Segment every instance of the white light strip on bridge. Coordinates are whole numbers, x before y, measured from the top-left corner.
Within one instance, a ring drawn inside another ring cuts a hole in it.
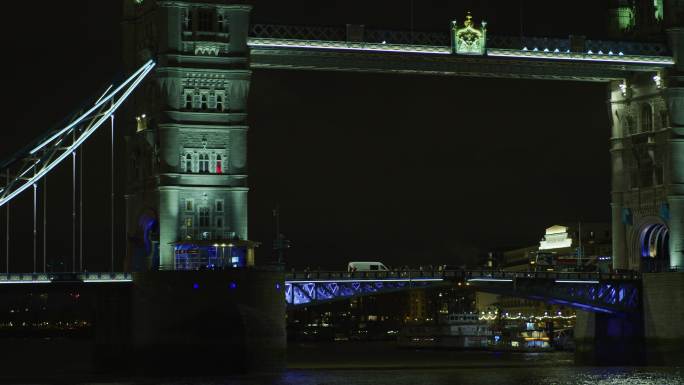
[[[599,54],[563,53],[555,53],[539,51],[526,51],[499,49],[487,49],[487,56],[496,57],[526,58],[529,59],[544,59],[576,61],[604,62],[609,63],[649,64],[664,65],[674,65],[674,60],[670,57],[644,56],[632,55],[627,56]]]
[[[573,283],[592,284],[597,284],[600,282],[596,280],[555,280],[556,283]]]
[[[251,39],[248,43],[249,47],[298,48],[341,50],[379,52],[412,53],[445,54],[451,54],[451,49],[447,47],[425,46],[430,48],[420,49],[415,47],[423,47],[416,45],[404,45],[388,44],[347,42],[337,41],[320,41],[279,39],[275,40],[267,39]]]
[[[53,281],[47,280],[28,280],[24,281],[20,280],[0,280],[0,284],[43,284],[50,283]]]
[[[37,173],[23,185],[0,200],[0,206],[2,206],[17,195],[35,183],[68,156],[77,148],[110,117],[151,70],[156,64],[151,61],[143,67],[144,70],[122,95],[107,111],[103,116],[92,125],[88,131],[83,133],[70,147],[54,160]]]
[[[90,114],[100,107],[121,91],[124,87],[141,73],[149,68],[154,67],[155,63],[150,59],[146,64],[141,67],[123,83],[108,95],[104,94],[99,98],[95,105],[66,127],[53,135],[35,148],[29,152],[31,155],[35,154],[39,150],[78,124]],[[107,90],[108,92],[111,88],[111,84]]]
[[[452,54],[451,48],[447,47],[368,43],[362,43],[338,41],[323,41],[280,39],[265,39],[253,38],[248,41],[249,47],[276,48],[295,48],[340,50],[380,52],[415,53],[442,54]],[[613,63],[641,64],[674,65],[674,60],[670,57],[631,55],[613,55],[534,51],[526,51],[490,48],[485,56],[537,59],[568,60]],[[422,49],[418,47],[430,47]]]
[[[474,279],[469,279],[466,281],[471,282],[510,282],[514,281],[512,279],[494,278],[472,278]]]
[[[131,282],[134,280],[130,279],[86,279],[82,281],[85,283],[117,283],[121,282],[123,283],[127,282]]]
[[[442,281],[445,279],[439,278],[424,278],[410,279],[406,278],[406,279],[351,279],[327,280],[316,280],[314,279],[310,280],[306,280],[286,281],[285,284],[300,283],[330,283],[353,282],[433,282]]]

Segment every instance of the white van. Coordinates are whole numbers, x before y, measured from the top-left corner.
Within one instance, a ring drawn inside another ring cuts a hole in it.
[[[390,271],[383,263],[379,262],[348,262],[348,272],[365,271]]]

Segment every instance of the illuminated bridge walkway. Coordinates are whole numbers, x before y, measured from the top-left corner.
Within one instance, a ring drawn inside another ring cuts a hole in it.
[[[305,306],[349,298],[438,285],[464,285],[480,291],[544,301],[594,312],[611,313],[623,313],[640,311],[640,277],[636,275],[589,273],[523,272],[506,272],[451,270],[447,271],[348,272],[327,272],[291,273],[286,276],[285,297],[289,307]]]
[[[347,28],[259,24],[251,25],[247,43],[250,48],[250,64],[251,68],[421,74],[530,79],[551,79],[605,82],[629,78],[631,73],[646,72],[653,74],[674,66],[674,58],[665,43],[594,40],[579,40],[542,37],[516,37],[494,36],[482,32],[482,50],[460,55],[448,28],[438,33],[382,30],[351,26]],[[202,43],[197,42],[194,47],[195,52],[202,52]],[[193,47],[184,47],[190,51]]]

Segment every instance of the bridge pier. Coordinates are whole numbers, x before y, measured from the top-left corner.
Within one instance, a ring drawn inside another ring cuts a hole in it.
[[[584,311],[577,311],[577,316],[575,330],[575,363],[582,365],[640,365],[645,363],[643,351],[643,322],[640,314],[622,315],[598,313],[592,313]]]
[[[92,370],[103,372],[156,374],[160,375],[179,374],[220,374],[279,371],[284,365],[286,342],[283,272],[264,269],[244,269],[219,271],[166,271],[134,273],[134,284],[123,291],[113,291],[105,285],[98,290],[95,312],[94,359]]]
[[[644,273],[641,287],[642,303],[641,311],[622,314],[592,313],[578,310],[575,331],[575,340],[576,346],[575,359],[577,364],[598,365],[684,365],[684,329],[681,324],[684,319],[684,273],[665,272],[667,273]]]

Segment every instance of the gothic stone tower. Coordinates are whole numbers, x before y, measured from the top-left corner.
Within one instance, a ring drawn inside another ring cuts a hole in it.
[[[126,138],[128,173],[126,203],[126,219],[129,242],[127,253],[130,268],[141,270],[158,268],[164,270],[194,268],[192,261],[213,246],[213,257],[221,256],[218,245],[235,249],[248,244],[247,215],[247,182],[246,143],[247,139],[246,106],[251,74],[248,63],[247,35],[251,6],[230,4],[225,1],[202,1],[124,0],[123,47],[126,66],[131,70],[150,58],[157,61],[157,69],[128,107],[127,134]],[[179,253],[186,256],[183,266],[179,266]]]
[[[684,28],[669,27],[667,31],[669,47],[675,59],[675,66],[664,71],[649,73],[634,74],[631,78],[613,82],[610,87],[610,110],[612,125],[611,145],[612,165],[612,215],[614,268],[653,271],[684,266]]]

